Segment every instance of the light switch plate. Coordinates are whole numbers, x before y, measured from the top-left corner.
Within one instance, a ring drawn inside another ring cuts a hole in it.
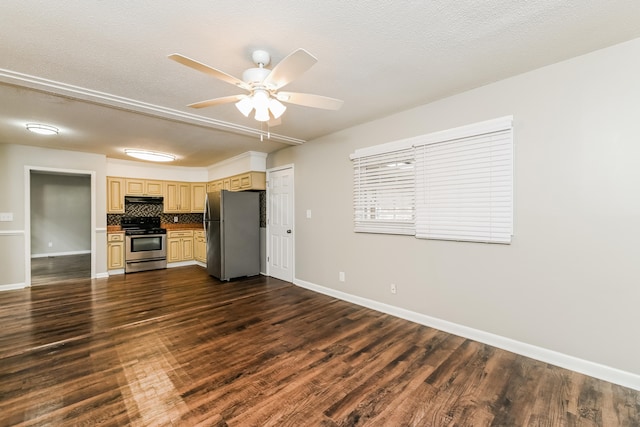
[[[311,211],[312,210],[308,209],[306,211],[306,218],[309,218],[307,219],[311,218]]]
[[[13,221],[13,213],[11,212],[3,212],[5,213],[0,213],[0,221],[6,221],[4,222]]]

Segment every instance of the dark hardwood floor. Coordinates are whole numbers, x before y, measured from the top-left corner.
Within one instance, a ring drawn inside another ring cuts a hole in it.
[[[194,266],[123,275],[97,280],[82,279],[60,284],[0,293],[0,426],[132,425],[137,426],[356,426],[640,426],[640,392],[595,379],[312,292],[278,280],[261,276],[227,283],[212,279],[201,267]]]
[[[31,283],[33,286],[71,281],[78,279],[87,279],[91,277],[91,253],[87,254],[45,257],[31,258]]]

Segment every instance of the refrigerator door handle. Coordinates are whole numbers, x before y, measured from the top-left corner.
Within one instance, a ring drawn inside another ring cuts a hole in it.
[[[203,226],[205,237],[205,241],[209,240],[208,239],[207,229],[208,209],[209,202],[208,198],[208,194],[205,193],[205,202],[203,216]]]

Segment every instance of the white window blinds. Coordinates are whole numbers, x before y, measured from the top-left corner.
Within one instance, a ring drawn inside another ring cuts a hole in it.
[[[353,157],[354,173],[354,219],[356,232],[403,234],[413,235],[415,231],[415,185],[414,156],[412,147],[390,151]]]
[[[419,238],[497,243],[510,243],[513,232],[513,149],[512,116],[497,119],[357,150],[351,157],[354,167],[354,219],[356,232],[383,233],[414,235]]]
[[[454,240],[499,243],[510,243],[512,234],[513,144],[511,125],[510,121],[499,121],[477,133],[453,139],[416,146],[416,237],[430,239]]]

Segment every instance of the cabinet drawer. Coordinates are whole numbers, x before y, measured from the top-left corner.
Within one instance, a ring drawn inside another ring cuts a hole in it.
[[[204,238],[204,232],[203,230],[201,231],[194,231],[194,237],[197,238]]]
[[[168,231],[167,234],[167,238],[172,238],[189,237],[193,237],[193,230],[183,230],[179,231]]]
[[[110,242],[119,242],[124,241],[124,233],[108,233],[107,236],[107,241]]]

